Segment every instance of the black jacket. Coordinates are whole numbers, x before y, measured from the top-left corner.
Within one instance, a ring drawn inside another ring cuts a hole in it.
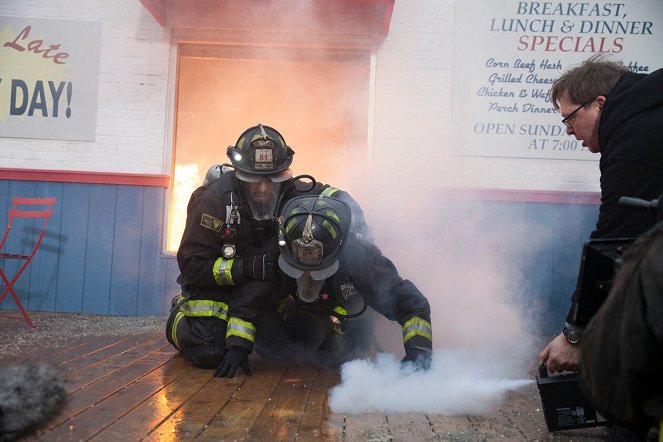
[[[596,229],[591,234],[591,238],[606,238],[635,237],[643,233],[654,225],[655,219],[645,212],[624,210],[619,208],[617,202],[622,195],[650,200],[658,197],[663,189],[663,68],[648,75],[628,73],[624,74],[608,95],[599,120],[600,167],[601,203]]]
[[[318,301],[309,308],[315,310],[322,317],[327,317],[334,306],[348,307],[345,297],[347,296],[352,307],[346,312],[351,315],[359,313],[364,302],[370,307],[390,320],[398,322],[404,329],[416,329],[418,333],[410,334],[404,333],[404,346],[406,351],[414,347],[432,351],[431,309],[427,299],[412,282],[401,277],[392,261],[382,255],[381,250],[370,241],[350,236],[339,258],[339,270],[325,281],[322,291],[329,298],[325,301]],[[294,293],[296,286],[294,279],[285,277],[285,295]],[[352,292],[344,293],[343,287],[352,287]],[[411,328],[407,326],[408,321],[414,322]]]
[[[635,238],[655,224],[655,218],[647,212],[618,208],[618,198],[625,196],[651,200],[657,198],[663,189],[663,68],[648,75],[628,73],[624,74],[610,92],[603,107],[599,121],[600,167],[601,202],[598,219],[595,230],[591,233],[590,238]],[[575,316],[575,307],[579,301],[575,292],[572,306],[567,316],[567,322],[580,326],[587,325],[578,322]]]

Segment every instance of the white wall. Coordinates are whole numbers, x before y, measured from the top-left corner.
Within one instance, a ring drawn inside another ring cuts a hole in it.
[[[595,13],[588,10],[595,3],[587,3],[587,11],[580,11],[576,2],[545,3],[550,11],[557,5],[571,8],[566,15],[544,13],[544,2],[472,0],[469,4],[456,0],[396,0],[389,35],[377,54],[376,84],[375,140],[373,152],[374,176],[379,177],[381,171],[387,171],[385,179],[390,181],[399,170],[412,184],[474,188],[570,191],[599,191],[599,154],[554,154],[552,158],[538,157],[522,148],[521,154],[507,156],[460,156],[452,145],[453,119],[473,120],[475,108],[465,106],[471,97],[459,87],[459,82],[483,67],[485,55],[469,51],[465,54],[454,54],[454,40],[458,38],[464,47],[485,48],[493,57],[508,54],[512,62],[516,57],[562,60],[563,68],[544,72],[554,79],[565,70],[591,56],[593,52],[565,52],[560,50],[548,52],[516,52],[517,37],[528,32],[489,32],[490,21],[471,13],[463,23],[457,23],[456,7],[490,12],[498,24],[502,18],[524,20],[531,17],[537,25],[544,19],[555,22],[555,33],[539,32],[545,36],[581,36],[583,43],[593,37],[597,43],[604,37],[608,48],[615,38],[623,39],[624,50],[614,58],[627,64],[631,61],[645,62],[652,71],[663,67],[663,53],[660,48],[663,9],[659,0],[626,0]],[[616,21],[633,24],[632,32],[602,30],[600,34],[582,33],[580,26],[582,20],[584,24],[615,26]],[[513,114],[534,124],[551,124],[561,126],[559,114],[521,114]],[[538,5],[537,13],[529,15],[516,13],[521,5]],[[514,46],[506,48],[498,47],[506,34]],[[531,138],[514,136],[516,143],[527,146]],[[562,31],[565,21],[576,24],[572,31]],[[498,139],[487,135],[484,139],[488,148]],[[477,107],[475,112],[487,115],[487,110]],[[561,134],[558,141],[574,138]],[[654,32],[637,32],[647,28]],[[468,45],[463,38],[473,39]]]
[[[454,51],[454,26],[455,0],[396,0],[389,35],[377,55],[374,169],[387,169],[416,170],[415,174],[406,174],[412,183],[456,187],[539,190],[598,191],[598,155],[596,161],[534,160],[525,158],[459,157],[453,153],[451,131],[452,94]]]
[[[169,31],[162,28],[150,15],[138,0],[37,0],[28,2],[20,0],[3,0],[0,4],[0,15],[7,16],[102,22],[96,138],[95,142],[45,140],[13,138],[0,138],[0,167],[9,168],[152,174],[165,174],[169,167],[165,164],[166,152],[167,97],[169,54]]]
[[[375,80],[375,104],[372,161],[374,176],[379,179],[381,171],[416,171],[406,177],[412,184],[504,189],[586,191],[598,191],[598,155],[590,160],[477,157],[460,157],[453,152],[451,133],[454,57],[455,0],[396,0],[388,36],[376,53]],[[87,142],[0,138],[0,167],[152,174],[170,174],[170,133],[172,126],[169,97],[174,87],[170,46],[170,31],[161,27],[149,14],[138,0],[32,0],[3,0],[0,4],[0,15],[44,18],[103,21],[99,83],[97,135],[95,142]]]

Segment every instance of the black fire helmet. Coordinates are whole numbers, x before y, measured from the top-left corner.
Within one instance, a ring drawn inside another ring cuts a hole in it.
[[[281,253],[278,262],[280,267],[285,274],[297,279],[306,271],[310,272],[313,280],[322,280],[328,278],[338,270],[339,265],[338,258],[346,242],[351,224],[351,210],[348,204],[336,198],[317,196],[300,196],[292,199],[286,203],[279,219],[279,244]]]
[[[285,181],[292,175],[288,169],[292,163],[294,152],[286,143],[281,134],[270,126],[259,124],[244,131],[238,139],[235,145],[227,147],[227,155],[235,168],[237,177],[241,180],[251,182],[256,182],[266,176],[275,182]]]

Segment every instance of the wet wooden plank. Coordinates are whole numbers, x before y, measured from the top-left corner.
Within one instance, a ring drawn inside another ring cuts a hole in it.
[[[170,352],[158,352],[144,358],[138,363],[129,365],[110,376],[90,384],[76,391],[70,395],[66,405],[57,416],[50,424],[50,429],[59,425],[83,412],[126,386],[173,359],[175,355]],[[171,370],[185,370],[189,369],[189,364],[185,364],[183,359],[172,361]]]
[[[428,415],[429,424],[436,437],[445,440],[451,440],[473,442],[483,441],[482,436],[474,427],[467,416],[454,416],[432,415]]]
[[[231,440],[239,440],[247,437],[252,430],[253,425],[264,408],[268,406],[272,394],[279,384],[284,376],[288,367],[286,364],[267,361],[261,363],[248,378],[242,387],[237,393],[221,410],[197,440],[206,441]]]
[[[183,367],[182,358],[172,358],[167,362],[136,381],[132,382],[68,420],[47,433],[46,437],[52,440],[70,441],[85,440],[94,436],[132,410],[160,390],[184,374],[191,368],[189,364]]]
[[[204,388],[195,393],[189,400],[185,402],[172,414],[159,425],[152,429],[145,441],[156,442],[167,440],[187,441],[191,440],[204,431],[208,425],[220,411],[230,400],[233,395],[241,388],[248,378],[244,376],[237,376],[233,378],[213,378],[206,384]],[[209,370],[200,370],[207,372],[211,378],[213,371]]]
[[[415,440],[419,441],[434,440],[434,434],[427,416],[423,414],[388,414],[387,420],[391,437],[395,440]]]
[[[180,377],[157,392],[98,434],[93,440],[138,440],[144,437],[195,395],[202,390],[206,390],[213,379],[213,371],[194,368],[187,372],[185,376]]]
[[[288,368],[283,377],[271,396],[270,400],[262,410],[251,430],[251,436],[259,440],[294,440],[298,431],[306,403],[309,397],[315,377],[316,371],[314,367],[292,365]]]
[[[107,336],[101,337],[77,339],[70,343],[68,348],[56,351],[45,356],[45,361],[52,365],[56,365],[60,363],[68,361],[97,350],[105,345],[111,344],[120,340],[129,339],[130,336],[115,337]]]
[[[369,440],[386,441],[392,440],[389,432],[389,428],[386,416],[380,413],[367,413],[356,415],[345,415],[345,441],[350,442],[361,442]]]
[[[343,431],[343,416],[338,414],[334,416],[331,412],[328,403],[328,391],[339,382],[340,376],[337,370],[319,369],[313,382],[312,389],[305,407],[304,412],[297,435],[297,442],[320,441],[334,441],[342,439]]]
[[[151,341],[135,347],[120,354],[116,355],[109,355],[104,359],[91,365],[85,366],[79,370],[64,371],[64,382],[68,391],[72,393],[85,386],[98,381],[109,376],[114,376],[119,371],[133,364],[140,364],[140,361],[150,356],[155,353],[160,353],[173,356],[178,353],[169,346],[157,341]]]
[[[58,365],[66,367],[69,371],[83,369],[110,358],[138,348],[145,345],[158,342],[161,346],[165,345],[162,337],[150,333],[138,336],[133,336],[99,347],[98,349],[79,356],[75,358],[69,358],[62,362]]]

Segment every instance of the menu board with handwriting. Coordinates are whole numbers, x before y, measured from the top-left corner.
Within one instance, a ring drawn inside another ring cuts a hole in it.
[[[564,72],[599,52],[639,73],[649,73],[663,67],[663,8],[659,0],[624,0],[620,2],[584,2],[564,1],[554,2],[465,0],[456,4],[453,80],[452,125],[454,151],[459,155],[528,158],[550,158],[579,160],[596,158],[574,137],[566,134],[560,115],[551,102],[550,91],[553,82]]]

